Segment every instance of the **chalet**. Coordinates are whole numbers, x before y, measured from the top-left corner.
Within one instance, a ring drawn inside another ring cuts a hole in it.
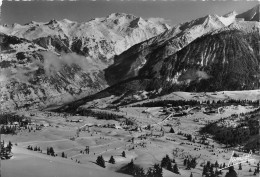
[[[70,122],[78,123],[80,121],[78,120],[70,120]]]
[[[49,127],[51,125],[48,123],[47,123],[40,124],[44,127]]]
[[[13,122],[12,125],[19,126],[19,123],[17,122]]]
[[[88,123],[83,126],[92,127],[95,125],[92,123]]]
[[[49,127],[50,125],[48,122],[42,121],[40,122],[40,126],[45,127]]]
[[[98,127],[102,127],[102,125],[100,124],[95,124],[94,126]]]
[[[119,125],[115,125],[115,129],[124,129]]]

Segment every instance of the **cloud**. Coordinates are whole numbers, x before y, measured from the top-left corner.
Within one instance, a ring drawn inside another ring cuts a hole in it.
[[[150,21],[157,22],[157,23],[161,23],[172,24],[172,20],[162,18],[152,17],[147,19]]]
[[[206,72],[198,70],[193,69],[189,69],[181,75],[178,79],[178,81],[189,81],[187,82],[191,81],[205,79],[209,79],[211,76],[206,73]]]
[[[23,67],[21,67],[19,68],[14,69],[16,70],[12,70],[9,68],[2,69],[0,72],[0,82],[5,82],[11,80],[16,80],[17,82],[24,83],[30,85],[29,80],[31,79],[31,75],[28,74],[31,72],[33,72],[33,70],[28,70]]]
[[[70,66],[74,65],[74,64],[81,68],[84,71],[88,72],[92,69],[96,67],[96,66],[93,65],[91,59],[87,58],[86,58],[83,56],[78,55],[75,53],[62,54],[59,56],[51,52],[42,52],[41,54],[43,55],[44,59],[44,61],[42,65],[44,69],[47,76],[49,76],[53,75],[57,73],[63,69],[65,65]]]
[[[13,69],[9,68],[0,69],[0,82],[2,82],[12,80],[16,80],[17,82],[24,83],[30,85],[30,81],[34,76],[34,72],[38,70],[40,68],[44,69],[46,76],[49,77],[56,75],[57,73],[62,71],[66,65],[68,66],[77,65],[82,71],[89,72],[92,70],[95,70],[98,66],[94,65],[92,60],[83,56],[80,56],[74,53],[64,54],[59,55],[59,56],[51,52],[40,52],[44,59],[42,63],[38,60],[34,58],[30,58],[31,60],[31,64],[30,62],[27,66],[12,68]]]

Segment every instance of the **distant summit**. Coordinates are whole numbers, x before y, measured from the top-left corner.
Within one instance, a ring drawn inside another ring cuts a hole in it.
[[[246,21],[258,21],[259,23],[259,17],[260,13],[259,15],[260,9],[260,5],[258,5],[249,10],[236,16],[236,18],[242,18]]]
[[[226,18],[228,17],[235,16],[237,15],[237,12],[236,11],[232,11],[226,14],[222,16]]]

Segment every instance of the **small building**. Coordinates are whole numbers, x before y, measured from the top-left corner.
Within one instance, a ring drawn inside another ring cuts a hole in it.
[[[20,124],[17,122],[13,122],[12,125],[18,126]]]
[[[78,123],[80,121],[78,120],[70,120],[70,122]]]
[[[48,123],[44,123],[40,125],[44,127],[49,127],[51,125]]]
[[[92,123],[88,123],[83,126],[91,127],[95,125]]]
[[[40,122],[40,126],[45,127],[49,127],[50,125],[48,122],[42,121]]]
[[[118,129],[124,129],[119,125],[115,125],[115,128]]]

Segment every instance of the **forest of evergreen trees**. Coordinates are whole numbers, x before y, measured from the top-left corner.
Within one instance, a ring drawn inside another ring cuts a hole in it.
[[[172,107],[181,106],[188,105],[193,106],[200,105],[200,102],[195,100],[157,100],[159,101],[154,101],[138,104],[137,104],[132,107],[162,107],[170,105],[174,106]]]
[[[7,125],[8,123],[10,124],[14,124],[12,123],[17,122],[21,123],[21,126],[23,126],[23,124],[29,124],[27,123],[31,121],[27,118],[25,120],[25,117],[23,116],[18,115],[10,113],[3,113],[5,114],[0,114],[0,125]]]
[[[223,127],[223,122],[232,118],[232,116],[224,119],[221,119],[215,122],[209,124],[204,127],[200,130],[200,133],[205,134],[203,133],[208,133],[214,136],[213,137],[213,138],[221,143],[231,146],[241,145],[246,143],[251,140],[250,139],[256,135],[259,135],[259,130],[260,126],[259,125],[260,113],[255,113],[255,111],[253,111],[253,113],[242,114],[242,115],[239,122],[236,122],[236,127],[228,126],[230,127],[224,126]],[[260,146],[259,141],[259,139],[255,147],[251,150],[259,150]],[[238,115],[233,115],[233,119],[234,118],[238,119]]]
[[[119,121],[121,119],[125,119],[126,126],[127,125],[134,125],[134,122],[130,120],[125,118],[122,116],[110,113],[103,112],[99,112],[88,109],[89,110],[85,109],[87,110],[82,110],[79,112],[78,113],[83,116],[89,116],[96,117],[98,119],[112,120],[116,120]]]
[[[5,142],[3,141],[1,142],[0,143],[0,160],[6,159],[10,159],[11,155],[11,152],[13,144],[9,141],[9,142],[5,147]]]
[[[188,105],[191,106],[196,106],[201,104],[200,101],[194,100],[155,100],[157,101],[152,101],[144,103],[137,104],[132,107],[163,107],[168,105],[172,105],[173,107],[180,106]],[[216,107],[226,106],[235,105],[243,105],[241,106],[249,105],[258,106],[260,102],[259,100],[254,101],[250,100],[239,100],[231,99],[229,100],[224,100],[212,101],[206,100],[208,101],[203,101],[202,104],[205,104],[210,105]]]
[[[27,118],[23,117],[25,116],[21,116],[14,114],[10,113],[6,113],[4,114],[0,114],[0,125],[1,125],[0,129],[0,133],[3,134],[16,134],[18,128],[24,126],[26,127],[31,120]],[[14,122],[18,122],[20,124],[16,126],[12,125]]]

